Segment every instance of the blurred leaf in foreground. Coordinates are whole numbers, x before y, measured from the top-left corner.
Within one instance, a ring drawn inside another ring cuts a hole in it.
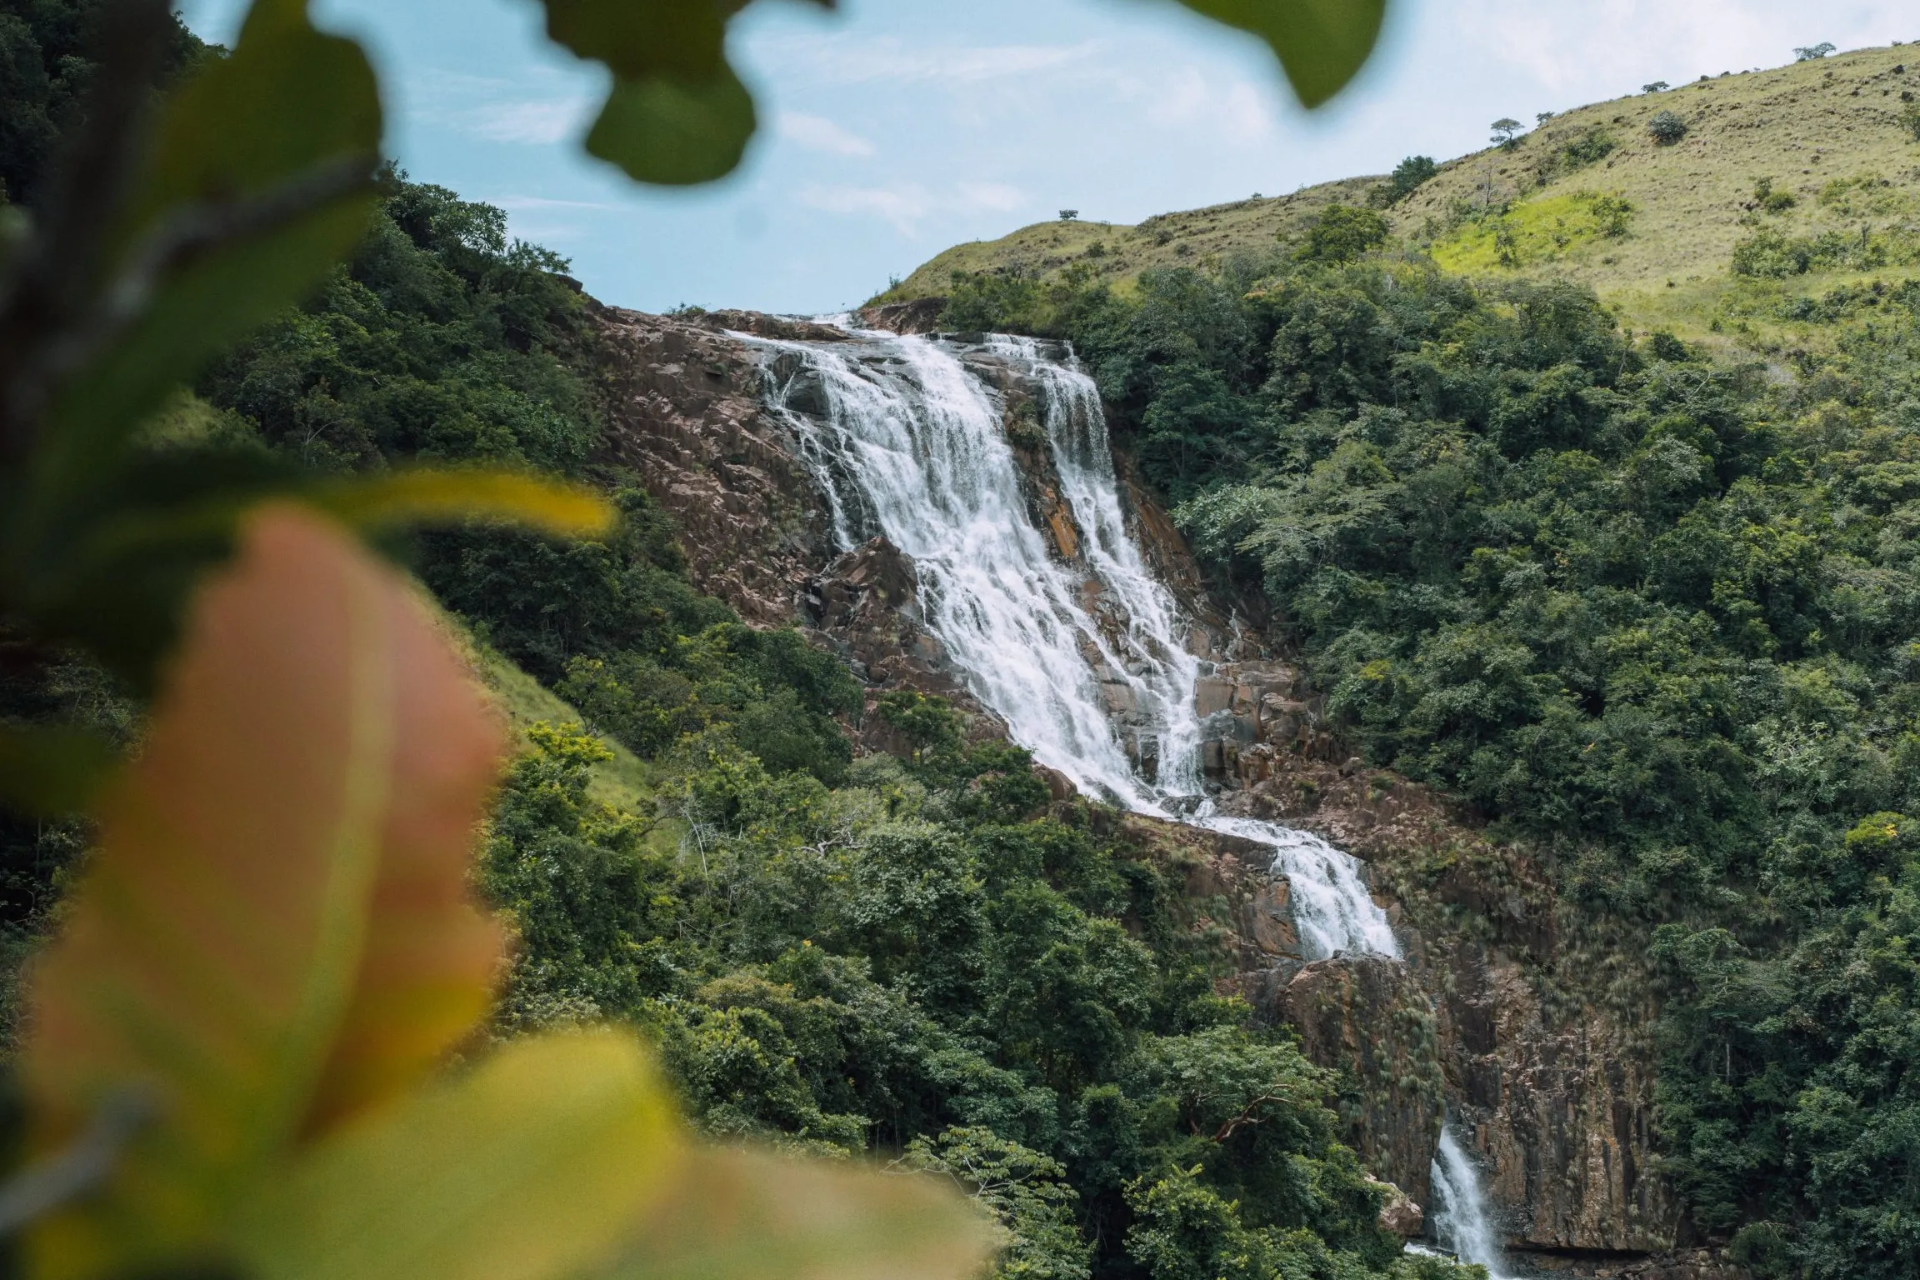
[[[308,1124],[318,1102],[339,1110],[363,1100],[371,1082],[404,1083],[426,1071],[483,1010],[499,952],[498,930],[463,901],[464,859],[504,745],[444,639],[397,574],[374,563],[334,526],[297,508],[268,507],[248,522],[238,563],[202,592],[140,760],[103,806],[97,863],[77,894],[64,935],[39,965],[33,988],[33,1035],[22,1066],[43,1152],[66,1140],[115,1095],[134,1089],[153,1097],[164,1119],[130,1149],[112,1194],[47,1224],[35,1241],[44,1276],[90,1275],[110,1264],[132,1265],[205,1243],[223,1211]]]
[[[725,57],[726,21],[751,0],[545,0],[548,36],[580,57],[604,63],[614,75],[614,86],[586,141],[588,152],[617,165],[637,181],[685,186],[718,179],[736,168],[756,128],[756,106]],[[1301,102],[1311,108],[1325,103],[1354,77],[1374,49],[1384,18],[1387,0],[1177,0],[1202,15],[1260,36],[1273,48]],[[814,0],[831,9],[833,0]]]
[[[1383,25],[1387,0],[1178,0],[1188,8],[1223,23],[1257,34],[1273,48],[1301,102],[1310,108],[1322,105],[1350,82],[1371,55]]]
[[[35,971],[23,1075],[42,1170],[87,1150],[98,1177],[30,1230],[28,1274],[38,1280],[94,1280],[212,1263],[269,1280],[562,1280],[589,1274],[694,1280],[862,1279],[898,1275],[961,1280],[982,1265],[994,1235],[985,1220],[940,1181],[691,1148],[646,1053],[631,1036],[609,1030],[522,1041],[447,1079],[429,1079],[482,1016],[501,957],[499,927],[466,904],[468,855],[502,753],[502,732],[413,587],[318,511],[279,502],[240,520],[237,559],[198,594],[142,753],[100,808],[100,848],[55,944]]]

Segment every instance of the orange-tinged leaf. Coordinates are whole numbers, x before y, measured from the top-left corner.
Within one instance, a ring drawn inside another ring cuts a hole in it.
[[[635,1222],[679,1177],[685,1142],[666,1091],[638,1042],[630,1034],[602,1030],[511,1043],[470,1072],[385,1106],[331,1133],[263,1187],[237,1218],[235,1254],[248,1274],[263,1280],[563,1280],[612,1256]]]
[[[151,1096],[160,1117],[127,1153],[106,1193],[44,1224],[33,1236],[34,1274],[51,1280],[127,1268],[203,1246],[234,1203],[309,1122],[317,1105],[337,1113],[428,1067],[482,1005],[498,951],[493,929],[460,901],[464,851],[503,745],[450,648],[404,581],[328,520],[302,508],[276,504],[243,521],[237,559],[199,594],[140,758],[101,805],[99,847],[58,940],[35,970],[31,995],[32,1036],[21,1064],[42,1152],[62,1143],[111,1097],[133,1089]],[[385,1038],[400,1019],[418,1020],[404,1040]]]
[[[927,1175],[884,1173],[863,1167],[801,1160],[749,1151],[706,1148],[693,1151],[672,1192],[655,1205],[619,1262],[597,1274],[604,1280],[896,1280],[966,1280],[979,1275],[1002,1237],[995,1225],[947,1181]]]

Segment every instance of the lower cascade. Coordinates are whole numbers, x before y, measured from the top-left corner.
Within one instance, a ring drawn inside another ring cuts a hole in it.
[[[1389,921],[1368,890],[1358,861],[1309,832],[1216,813],[1202,785],[1196,687],[1206,665],[1188,650],[1188,627],[1171,592],[1155,577],[1128,526],[1098,390],[1064,345],[991,334],[969,342],[853,330],[846,342],[798,342],[735,335],[763,352],[770,408],[787,420],[827,501],[840,551],[882,535],[916,566],[920,614],[976,698],[1005,721],[1014,740],[1085,791],[1134,811],[1255,840],[1274,849],[1274,870],[1289,880],[1302,953],[1310,961],[1345,953],[1402,956]],[[1003,394],[961,356],[1005,368],[1037,389],[1038,422],[1079,533],[1079,565],[1062,563],[1029,512],[1019,464],[1008,439]],[[1491,1268],[1497,1255],[1472,1168],[1449,1132],[1433,1170],[1445,1206],[1435,1220],[1441,1247]],[[1128,708],[1123,726],[1113,707]]]
[[[1428,1212],[1429,1231],[1440,1247],[1461,1260],[1486,1266],[1490,1280],[1503,1280],[1500,1250],[1486,1214],[1478,1171],[1448,1126],[1444,1127],[1432,1168],[1433,1203]]]

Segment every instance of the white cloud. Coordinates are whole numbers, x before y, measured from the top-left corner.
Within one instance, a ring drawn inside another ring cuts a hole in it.
[[[561,199],[517,195],[494,198],[491,203],[510,212],[561,209],[600,210],[617,210],[620,206],[604,202]]]
[[[871,156],[876,149],[869,140],[843,128],[828,118],[796,112],[783,112],[778,116],[776,127],[780,136],[807,150],[846,156]]]
[[[1169,70],[1148,85],[1133,79],[1124,87],[1146,97],[1146,117],[1158,126],[1177,129],[1203,129],[1241,144],[1257,144],[1267,141],[1277,133],[1277,95],[1273,84],[1257,85],[1244,80],[1208,76],[1198,68],[1189,66]]]
[[[1017,187],[995,182],[964,182],[956,184],[949,195],[938,196],[916,182],[886,187],[843,185],[814,185],[803,188],[796,196],[802,205],[834,214],[877,217],[890,223],[904,236],[916,238],[922,222],[937,213],[1006,213],[1029,204],[1029,197]]]
[[[1664,78],[1679,84],[1706,75],[1776,66],[1791,61],[1794,47],[1829,39],[1844,49],[1916,36],[1892,5],[1807,5],[1800,0],[1693,0],[1683,5],[1667,0],[1591,0],[1543,5],[1536,0],[1481,0],[1455,8],[1448,19],[1464,34],[1547,87],[1578,96],[1603,97],[1634,90],[1641,78]]]
[[[462,121],[466,131],[489,141],[523,144],[550,145],[572,137],[581,128],[584,102],[576,99],[498,103],[474,108],[464,114]]]
[[[959,206],[968,211],[991,212],[1009,212],[1019,209],[1028,203],[1028,196],[1018,188],[1003,183],[983,182],[966,182],[958,185]]]
[[[933,203],[926,190],[915,183],[896,187],[807,186],[797,194],[800,204],[826,212],[848,215],[861,214],[875,216],[890,222],[904,235],[911,236],[916,233],[919,221],[932,211]]]
[[[488,141],[512,144],[551,145],[571,138],[582,130],[595,101],[585,92],[551,74],[534,74],[532,82],[434,70],[424,73],[407,86],[412,115],[420,121]]]

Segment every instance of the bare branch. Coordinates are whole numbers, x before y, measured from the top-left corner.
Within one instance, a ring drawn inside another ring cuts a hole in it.
[[[164,56],[172,21],[169,0],[115,0],[103,9],[100,65],[92,80],[83,124],[51,181],[31,239],[12,257],[10,275],[0,286],[0,462],[26,454],[44,393],[44,379],[36,376],[49,346],[70,329],[87,308],[100,275],[106,239],[137,174],[144,136],[142,115]]]
[[[1224,1122],[1212,1137],[1214,1143],[1223,1143],[1241,1128],[1256,1125],[1261,1122],[1260,1110],[1267,1105],[1290,1101],[1289,1095],[1282,1093],[1262,1094],[1247,1103],[1240,1113]]]
[[[154,1105],[144,1094],[125,1092],[110,1096],[75,1142],[54,1158],[24,1170],[0,1187],[0,1237],[10,1236],[32,1222],[91,1193],[106,1181],[130,1141],[154,1118]]]

